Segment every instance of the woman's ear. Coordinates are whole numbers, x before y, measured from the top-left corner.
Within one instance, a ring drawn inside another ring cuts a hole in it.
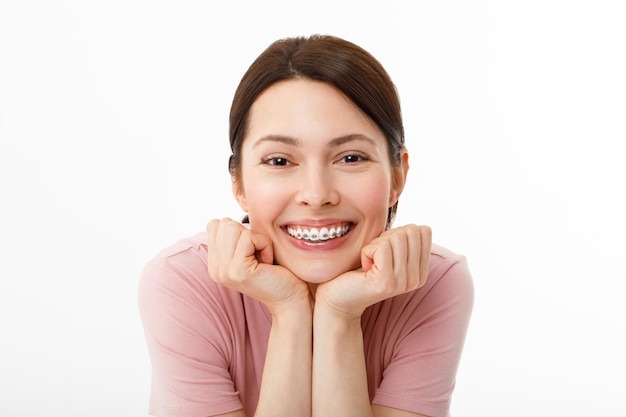
[[[234,196],[242,210],[247,213],[248,211],[247,204],[247,200],[245,196],[245,193],[241,179],[233,177],[232,180],[232,191]]]
[[[389,200],[389,207],[393,206],[398,200],[404,188],[406,181],[409,168],[409,158],[408,151],[403,147],[400,152],[400,164],[396,166],[397,165],[392,165],[392,171],[391,186]]]

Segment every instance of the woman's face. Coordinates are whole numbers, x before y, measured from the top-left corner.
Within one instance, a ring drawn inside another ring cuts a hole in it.
[[[275,83],[260,95],[251,108],[247,133],[242,145],[241,177],[234,181],[233,191],[242,209],[248,213],[252,230],[272,239],[275,262],[287,268],[300,278],[310,283],[322,283],[350,270],[360,268],[360,249],[385,230],[388,208],[394,204],[402,191],[408,167],[408,155],[403,151],[401,167],[393,166],[390,161],[385,138],[377,126],[337,89],[326,83],[307,80],[289,80]]]

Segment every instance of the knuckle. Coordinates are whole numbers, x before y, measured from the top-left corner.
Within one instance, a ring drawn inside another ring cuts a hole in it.
[[[410,238],[416,238],[420,236],[421,232],[421,227],[414,224],[410,224],[412,225],[408,225],[406,230],[407,234]]]
[[[228,278],[230,281],[239,282],[241,281],[241,276],[240,272],[235,264],[231,264],[224,270],[225,274]]]
[[[391,284],[387,283],[378,283],[374,288],[374,293],[377,297],[378,298],[387,298],[387,297],[395,292],[395,290]]]
[[[405,226],[406,230],[414,233],[419,231],[421,227],[415,224],[409,224]]]

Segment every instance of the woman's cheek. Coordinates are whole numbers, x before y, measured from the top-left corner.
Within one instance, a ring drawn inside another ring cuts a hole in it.
[[[285,207],[288,202],[289,196],[289,185],[285,181],[271,180],[264,180],[260,175],[255,178],[250,178],[247,183],[246,194],[250,218],[265,222],[272,223]]]
[[[352,181],[346,184],[344,196],[349,198],[353,205],[359,209],[368,219],[377,219],[381,216],[386,223],[387,212],[389,204],[390,186],[389,181],[386,180],[384,175],[369,176],[365,181]]]

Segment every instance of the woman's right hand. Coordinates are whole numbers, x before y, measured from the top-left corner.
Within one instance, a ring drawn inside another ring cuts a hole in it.
[[[273,249],[271,240],[264,236],[253,232],[232,219],[225,218],[220,220],[212,220],[207,224],[208,264],[208,272],[212,279],[219,284],[237,291],[261,302],[274,314],[285,309],[289,309],[292,303],[305,302],[310,303],[310,293],[308,285],[282,266],[274,265]]]

